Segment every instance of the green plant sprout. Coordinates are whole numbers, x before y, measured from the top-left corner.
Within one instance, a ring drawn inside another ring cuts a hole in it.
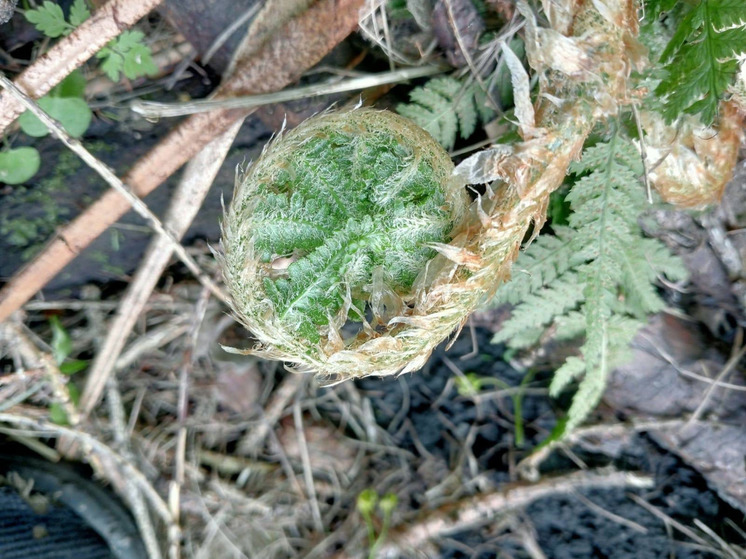
[[[398,503],[398,497],[393,493],[387,493],[380,497],[376,491],[369,488],[361,492],[358,496],[356,503],[357,509],[365,522],[368,535],[368,549],[369,547],[368,559],[375,559],[379,548],[386,540],[390,526],[393,513]],[[377,507],[382,515],[380,532],[376,535],[376,529],[374,521],[374,514]]]
[[[85,369],[88,365],[87,361],[68,358],[73,350],[73,345],[69,334],[57,316],[52,316],[49,320],[50,326],[52,330],[52,339],[50,343],[50,347],[52,351],[52,356],[61,373],[70,376]],[[59,402],[52,402],[49,407],[50,420],[55,423],[62,425],[68,424],[69,420],[67,414],[62,406]],[[70,400],[73,404],[77,405],[80,398],[80,391],[78,386],[74,382],[69,381],[66,386]]]
[[[157,69],[153,61],[151,49],[143,43],[144,35],[141,31],[125,31],[108,43],[106,47],[97,53],[96,57],[102,60],[101,69],[113,81],[119,81],[122,75],[130,79],[155,73]],[[90,12],[85,0],[75,0],[70,9],[67,21],[60,6],[50,0],[46,0],[39,8],[26,11],[25,15],[27,20],[48,37],[53,38],[67,35],[90,17]]]
[[[462,376],[460,375],[454,378],[455,387],[459,395],[472,398],[480,393],[485,387],[494,386],[510,392],[513,404],[514,416],[514,439],[516,447],[521,448],[525,445],[524,423],[522,412],[522,408],[523,400],[527,386],[531,383],[535,375],[536,371],[531,369],[523,377],[518,387],[514,387],[497,378],[493,377],[482,376],[473,372],[467,372]]]
[[[274,140],[238,183],[223,223],[223,271],[235,315],[256,335],[257,345],[237,352],[282,360],[293,370],[316,372],[326,383],[368,375],[388,375],[419,370],[436,346],[462,328],[471,311],[498,298],[515,306],[512,317],[494,339],[519,350],[548,336],[585,338],[579,352],[557,370],[549,392],[553,395],[578,382],[565,426],[573,430],[599,402],[610,370],[625,358],[629,341],[648,315],[665,308],[655,284],[660,276],[677,282],[685,277],[683,266],[657,241],[643,237],[636,219],[657,198],[691,208],[716,201],[733,172],[742,135],[741,111],[746,107],[746,69],[741,68],[744,84],[734,85],[739,56],[746,55],[746,6],[734,0],[562,2],[541,20],[525,0],[516,0],[528,69],[510,46],[500,44],[513,89],[512,132],[502,135],[502,142],[466,158],[452,172],[448,157],[435,140],[450,148],[459,132],[465,137],[474,130],[480,106],[476,93],[451,78],[438,78],[413,91],[411,103],[397,108],[427,130],[382,111],[361,110],[325,114]],[[569,190],[552,215],[567,219],[567,225],[553,224],[553,235],[540,235],[553,193],[564,186]],[[484,194],[464,198],[467,184],[486,184]],[[533,243],[526,251],[520,250],[531,231]],[[516,440],[523,440],[522,424],[517,426]]]

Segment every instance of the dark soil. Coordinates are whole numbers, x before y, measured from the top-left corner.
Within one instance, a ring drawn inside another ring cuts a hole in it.
[[[471,398],[459,395],[451,382],[455,374],[446,363],[447,358],[464,373],[499,379],[509,386],[519,386],[524,376],[502,360],[503,346],[489,344],[490,333],[477,328],[478,354],[466,359],[459,358],[471,351],[472,341],[468,332],[463,333],[450,350],[439,348],[423,371],[403,378],[365,379],[357,382],[360,389],[371,399],[377,420],[394,438],[394,442],[423,460],[433,459],[452,470],[460,464],[468,432],[477,430],[471,450],[482,471],[497,485],[516,479],[511,467],[551,433],[563,404],[537,392],[536,387],[547,386],[550,376],[539,373],[524,387],[532,389],[521,398],[525,438],[523,449],[515,450],[515,409],[513,397],[509,395],[475,403]],[[536,541],[548,559],[604,558],[608,559],[711,558],[724,556],[711,544],[704,546],[693,541],[632,500],[627,489],[583,490],[581,496],[557,496],[536,501],[518,514],[524,525],[531,527]],[[646,473],[655,477],[655,487],[650,491],[634,491],[663,514],[700,534],[692,522],[699,520],[726,540],[742,546],[746,543],[732,526],[746,527],[743,515],[720,500],[701,475],[642,434],[611,456],[574,449],[574,454],[589,467],[613,465],[618,469]],[[441,557],[485,559],[496,557],[530,558],[514,536],[493,524],[453,535],[441,543]],[[560,475],[578,468],[572,461],[558,454],[544,464],[542,475]],[[601,509],[638,524],[646,533],[599,513]],[[428,503],[415,497],[412,505],[424,508]],[[408,402],[408,410],[405,416],[400,412]],[[413,495],[423,495],[424,491],[414,491]]]

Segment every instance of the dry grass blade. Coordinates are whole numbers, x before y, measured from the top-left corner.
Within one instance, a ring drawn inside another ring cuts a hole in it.
[[[165,103],[136,100],[132,102],[131,107],[133,111],[149,118],[173,117],[206,112],[217,109],[227,109],[250,108],[269,104],[285,102],[313,97],[366,89],[373,87],[435,75],[443,72],[445,67],[437,66],[424,66],[347,79],[337,83],[325,83],[295,88],[274,93],[239,97],[230,99],[218,100],[199,100],[186,103]]]
[[[87,416],[96,404],[135,323],[145,307],[152,291],[171,257],[171,248],[165,238],[155,237],[152,242],[121,302],[116,317],[108,327],[106,338],[94,360],[85,389],[81,397],[81,412]],[[211,142],[189,163],[173,197],[172,202],[164,221],[166,227],[179,239],[186,232],[200,207],[243,121],[239,119],[229,130]]]

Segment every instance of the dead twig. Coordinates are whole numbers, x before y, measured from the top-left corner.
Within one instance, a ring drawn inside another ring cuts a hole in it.
[[[242,440],[238,444],[238,453],[244,455],[251,455],[261,450],[261,446],[271,429],[283,414],[286,407],[303,385],[304,379],[303,375],[293,374],[289,374],[274,392],[272,398],[266,407],[266,411],[262,414],[261,423]]]
[[[270,36],[254,55],[243,61],[216,93],[217,96],[229,97],[249,93],[265,93],[281,89],[294,81],[307,69],[316,63],[357,26],[358,14],[364,0],[321,0]],[[129,203],[116,192],[109,191],[60,231],[44,250],[10,280],[0,292],[0,323],[24,304],[99,235],[130,209]],[[210,141],[227,130],[237,119],[247,115],[244,109],[214,111],[193,116],[174,129],[163,141],[137,162],[123,180],[139,198],[146,196],[195,155]]]
[[[166,239],[158,237],[152,240],[138,270],[124,295],[115,318],[109,325],[106,338],[95,358],[80,403],[81,410],[84,415],[89,415],[97,403],[108,378],[114,369],[118,358],[135,323],[145,307],[152,291],[171,257],[171,247]],[[200,207],[243,121],[239,119],[228,131],[206,146],[189,164],[173,196],[171,204],[164,222],[177,239],[183,236]]]
[[[716,388],[735,368],[740,362],[746,353],[746,346],[740,347],[743,336],[743,331],[739,330],[738,341],[734,346],[731,356],[721,371],[706,391],[702,400],[684,426],[686,428],[699,419],[711,399]]]
[[[226,297],[221,288],[216,285],[209,276],[202,271],[192,256],[188,254],[172,233],[165,228],[160,220],[137,195],[130,187],[121,181],[109,167],[94,156],[76,139],[70,137],[60,125],[45,112],[29,97],[22,92],[8,79],[0,74],[0,85],[45,124],[52,134],[83,160],[90,167],[100,175],[105,181],[128,201],[131,206],[140,216],[144,218],[151,228],[163,238],[165,243],[197,278],[204,285],[221,301],[227,301]]]
[[[429,540],[485,522],[504,512],[526,506],[532,502],[551,495],[566,494],[589,488],[610,488],[614,487],[645,488],[653,487],[654,482],[651,477],[639,474],[606,469],[600,470],[582,471],[556,478],[550,478],[538,483],[529,485],[515,485],[506,489],[487,494],[474,496],[452,504],[445,505],[434,511],[429,512],[417,522],[410,522],[391,531],[389,537],[390,543],[380,549],[381,556],[393,555],[397,549],[421,549]]]
[[[664,522],[666,526],[674,528],[695,542],[706,547],[710,547],[707,541],[701,537],[688,527],[677,521],[638,495],[632,494],[628,494],[628,497],[643,508]]]
[[[109,42],[156,7],[163,0],[111,0],[66,37],[58,41],[56,45],[15,78],[15,85],[32,98],[39,98],[46,94],[76,68],[80,66]],[[24,105],[8,93],[0,93],[0,134],[25,110]]]
[[[218,109],[228,109],[251,108],[269,104],[282,103],[306,98],[360,90],[387,84],[395,83],[438,74],[444,72],[444,67],[438,66],[423,66],[352,78],[333,83],[324,83],[305,86],[268,94],[245,96],[228,99],[216,100],[198,100],[185,103],[168,103],[134,100],[130,106],[133,111],[148,118],[174,117],[200,113]]]

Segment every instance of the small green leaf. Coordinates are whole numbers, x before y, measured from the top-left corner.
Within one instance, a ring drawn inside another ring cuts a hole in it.
[[[48,97],[73,98],[83,98],[86,85],[86,80],[82,73],[79,69],[75,69],[63,81],[50,91]]]
[[[150,48],[143,44],[137,44],[125,55],[123,66],[123,72],[128,79],[135,79],[141,76],[157,73],[157,67],[152,58],[152,54]]]
[[[108,48],[103,48],[97,55],[98,58],[105,58],[100,67],[110,80],[117,82],[119,79],[119,75],[123,65],[123,57],[119,54]]]
[[[35,26],[38,31],[51,38],[56,38],[72,30],[72,26],[65,21],[64,15],[61,7],[50,0],[46,0],[43,5],[36,9],[26,11],[25,16],[27,20]]]
[[[38,100],[39,106],[53,118],[59,121],[68,134],[74,137],[80,137],[85,133],[92,119],[92,112],[84,100],[79,98],[50,97],[46,96]],[[48,129],[37,117],[27,110],[19,119],[19,125],[26,134],[33,137],[42,137],[48,134]]]
[[[27,181],[37,173],[40,167],[40,156],[38,151],[32,147],[21,147],[4,152],[0,152],[0,182],[7,184],[14,185],[23,183]]]
[[[114,44],[110,44],[111,48],[124,53],[141,43],[142,40],[145,36],[143,32],[135,30],[130,31],[126,31],[120,34],[117,38],[112,41]]]
[[[69,420],[67,414],[63,408],[62,405],[57,402],[52,402],[49,407],[49,417],[51,422],[60,425],[69,425]]]
[[[55,362],[59,365],[69,356],[73,348],[71,339],[68,333],[62,325],[58,317],[53,315],[49,320],[52,331],[52,340],[50,344]]]
[[[381,511],[386,515],[390,515],[396,507],[398,503],[398,498],[396,494],[388,492],[380,500],[378,505]]]
[[[70,9],[69,15],[69,19],[70,23],[73,27],[77,27],[86,20],[90,17],[90,12],[86,4],[85,0],[76,0],[73,4]]]
[[[88,366],[88,361],[82,360],[72,360],[68,359],[59,365],[60,372],[68,376],[70,376],[87,368]]]
[[[80,402],[80,389],[75,382],[70,381],[67,385],[67,389],[70,397],[70,401],[77,407]]]
[[[358,496],[356,505],[358,510],[362,515],[367,517],[371,515],[374,510],[378,500],[378,496],[375,490],[369,488],[362,491]]]
[[[98,52],[96,57],[104,59],[101,68],[112,81],[119,81],[121,71],[128,79],[134,79],[141,76],[155,73],[158,69],[153,61],[151,49],[141,41],[146,37],[141,31],[126,31],[118,37],[108,43],[107,47]]]

